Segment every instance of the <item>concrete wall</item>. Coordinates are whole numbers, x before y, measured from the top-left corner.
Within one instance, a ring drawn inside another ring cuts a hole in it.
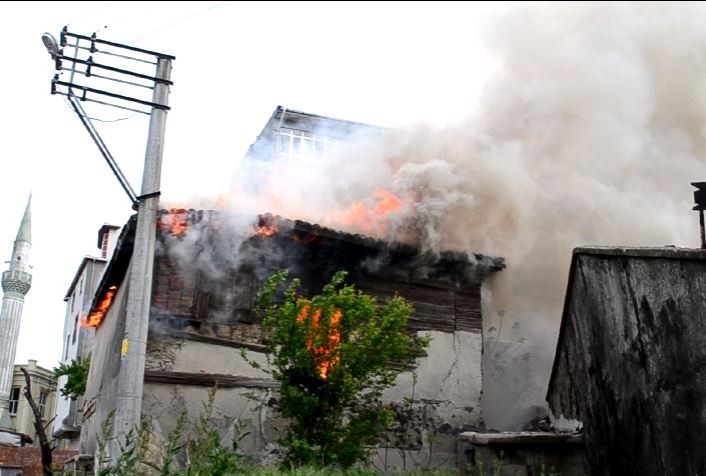
[[[480,359],[482,343],[481,334],[461,331],[454,332],[424,331],[420,335],[426,335],[432,338],[426,357],[418,360],[418,365],[414,370],[401,373],[396,380],[395,386],[385,391],[383,398],[386,402],[395,402],[399,420],[385,439],[387,443],[378,450],[373,461],[374,466],[383,471],[437,468],[441,466],[456,466],[457,434],[479,426],[482,380]]]
[[[83,423],[81,431],[80,444],[81,453],[93,453],[96,449],[97,440],[101,433],[101,428],[110,414],[115,410],[120,359],[121,345],[125,330],[125,306],[129,287],[120,285],[116,294],[113,303],[100,326],[96,328],[94,340],[94,344],[83,407]]]
[[[105,267],[105,260],[91,257],[84,257],[64,300],[67,300],[63,337],[62,363],[69,364],[76,359],[87,357],[92,351],[95,328],[80,327],[80,320],[90,314],[90,307],[100,278]],[[73,401],[67,396],[61,396],[60,391],[68,380],[68,376],[61,376],[57,383],[57,398],[56,415],[53,426],[52,432],[59,439],[58,444],[62,449],[78,450],[79,441],[77,429],[80,427],[82,419],[83,397]]]
[[[193,384],[158,383],[150,380],[154,371],[166,376],[181,373],[201,373],[205,376],[214,375],[228,375],[265,380],[261,385],[248,387],[228,387],[223,382],[216,392],[211,421],[213,426],[219,430],[228,446],[237,432],[238,424],[242,423],[249,435],[240,442],[242,450],[258,459],[266,458],[269,444],[278,438],[276,427],[281,423],[266,404],[275,393],[274,384],[263,370],[254,368],[244,360],[240,349],[191,341],[187,339],[149,339],[146,369],[147,374],[142,407],[143,416],[151,418],[154,433],[163,443],[174,429],[181,414],[186,413],[185,434],[193,433],[196,423],[201,415],[205,414],[205,408],[214,385]],[[247,353],[249,359],[267,367],[264,354],[252,351]]]
[[[555,415],[581,420],[585,435],[587,468],[594,475],[671,475],[706,474],[706,366],[706,318],[706,252],[695,250],[681,250],[673,248],[641,249],[581,248],[574,252],[556,357],[548,394],[550,406]]]
[[[405,469],[456,465],[456,441],[458,432],[478,427],[480,412],[481,373],[480,368],[481,334],[460,331],[453,333],[434,331],[423,331],[433,338],[426,357],[419,359],[416,368],[401,373],[394,386],[384,393],[384,402],[395,402],[401,421],[392,431],[373,461],[376,466],[390,470],[394,468]],[[253,367],[244,360],[239,349],[182,339],[152,337],[148,346],[147,375],[143,403],[143,415],[151,417],[155,434],[165,442],[182,412],[187,414],[186,432],[192,431],[207,399],[210,387],[204,385],[149,382],[158,376],[163,379],[181,373],[211,375],[226,375],[265,380],[262,384],[249,387],[219,388],[216,395],[213,423],[228,442],[232,438],[238,421],[243,423],[249,435],[243,439],[241,448],[259,462],[270,462],[284,424],[270,405],[262,405],[278,395],[266,373]],[[248,358],[266,367],[265,357],[261,352],[247,351]]]

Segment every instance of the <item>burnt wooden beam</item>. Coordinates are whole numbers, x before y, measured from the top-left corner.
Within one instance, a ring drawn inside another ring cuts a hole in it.
[[[209,336],[201,334],[177,330],[154,330],[150,329],[150,336],[159,336],[176,338],[180,338],[193,341],[234,348],[242,348],[260,352],[265,352],[267,348],[263,345],[254,343],[221,338],[213,336]]]
[[[149,383],[157,383],[177,385],[186,385],[225,388],[278,388],[279,385],[272,379],[266,378],[260,378],[223,374],[180,372],[176,372],[157,370],[145,370],[144,382]]]

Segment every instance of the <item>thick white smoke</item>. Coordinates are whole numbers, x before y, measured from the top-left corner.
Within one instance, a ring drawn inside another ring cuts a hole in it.
[[[572,248],[581,245],[698,245],[698,217],[690,209],[691,194],[690,181],[706,179],[706,5],[697,3],[554,3],[518,5],[505,14],[490,31],[489,45],[498,62],[498,72],[487,84],[479,109],[464,123],[442,129],[425,126],[371,140],[361,140],[318,162],[277,164],[274,168],[250,165],[242,169],[230,205],[247,212],[270,212],[331,226],[406,240],[418,239],[426,250],[457,249],[506,257],[507,268],[492,278],[490,295],[485,309],[484,412],[488,425],[504,430],[519,427],[532,416],[532,405],[543,405],[558,329]],[[386,187],[406,202],[402,208],[361,229],[341,218],[356,201],[375,207],[374,190]],[[254,182],[259,193],[250,193]]]
[[[439,197],[447,195],[446,214],[440,218],[441,246],[463,247],[506,257],[509,266],[494,279],[487,318],[484,393],[484,412],[490,426],[513,428],[531,416],[531,405],[542,405],[553,354],[572,247],[580,245],[696,245],[698,241],[697,216],[690,211],[691,181],[705,178],[706,54],[706,7],[702,4],[553,3],[517,7],[504,16],[493,31],[491,46],[499,63],[499,74],[489,82],[475,118],[453,129],[418,134],[396,154],[408,160],[395,177],[408,181],[411,164],[427,164],[427,168],[418,167],[415,180],[431,188],[431,207],[440,211]],[[452,180],[437,183],[452,170]]]

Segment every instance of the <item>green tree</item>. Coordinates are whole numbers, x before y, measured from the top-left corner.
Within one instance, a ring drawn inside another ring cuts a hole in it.
[[[280,384],[279,412],[292,421],[280,443],[285,447],[285,465],[339,465],[345,468],[367,457],[370,448],[391,423],[392,413],[381,404],[380,399],[383,390],[392,385],[401,365],[390,364],[411,363],[429,343],[429,339],[410,335],[406,329],[413,307],[401,297],[394,297],[380,305],[371,297],[344,283],[347,272],[339,271],[317,296],[308,299],[296,294],[301,281],[293,278],[281,297],[277,291],[287,278],[287,271],[271,276],[260,295],[258,308],[263,317],[262,324],[272,377]]]
[[[73,359],[70,364],[60,363],[59,366],[53,369],[54,377],[58,379],[60,377],[66,375],[68,378],[66,383],[60,391],[62,396],[67,396],[74,400],[85,393],[88,374],[90,367],[90,355],[84,358]]]

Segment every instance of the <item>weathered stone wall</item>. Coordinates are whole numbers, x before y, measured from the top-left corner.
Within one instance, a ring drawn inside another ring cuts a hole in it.
[[[706,253],[694,250],[665,249],[617,249],[583,248],[574,252],[556,357],[548,394],[550,406],[555,415],[582,421],[585,434],[587,468],[594,475],[706,475],[706,367]]]

